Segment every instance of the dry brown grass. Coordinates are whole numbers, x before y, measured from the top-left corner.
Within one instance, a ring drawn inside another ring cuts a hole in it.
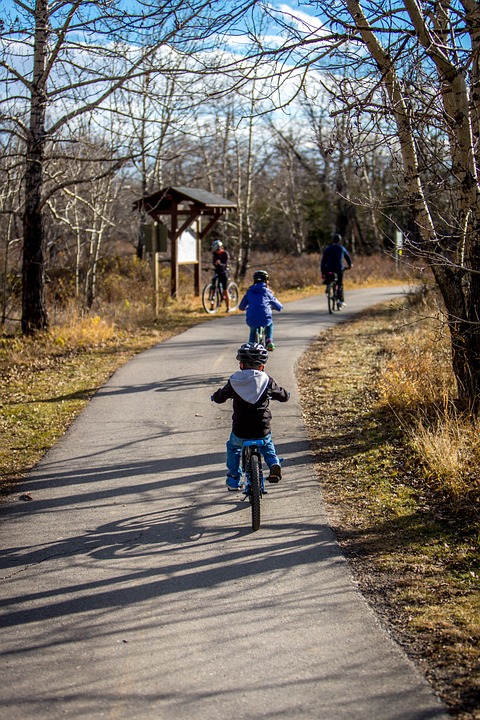
[[[321,255],[317,253],[299,256],[274,254],[265,252],[261,253],[257,252],[252,257],[244,286],[251,284],[253,273],[256,269],[268,269],[272,288],[277,292],[309,288],[318,289],[322,284],[320,273],[320,267]],[[377,255],[353,257],[353,268],[345,274],[345,288],[361,287],[390,284],[397,284],[410,280],[418,281],[422,276],[422,272],[412,264],[406,262],[397,269],[394,261],[388,254],[375,254]]]
[[[392,337],[386,349],[387,360],[382,375],[382,381],[379,389],[381,402],[402,415],[406,415],[432,406],[443,408],[451,402],[455,389],[450,356],[450,348],[445,334],[438,334],[438,322],[426,320],[410,327],[408,333],[399,333]],[[408,315],[404,318],[408,321]]]
[[[456,385],[452,370],[449,336],[444,324],[442,313],[437,309],[440,303],[437,297],[428,307],[410,307],[403,314],[405,327],[389,340],[385,348],[385,360],[378,389],[379,396],[378,405],[380,411],[386,409],[395,414],[412,451],[412,462],[422,467],[430,491],[438,495],[458,509],[471,507],[472,503],[480,502],[480,421],[460,415],[456,409]],[[420,311],[424,317],[420,321]]]
[[[423,466],[431,488],[436,493],[452,501],[454,507],[463,507],[466,503],[479,505],[480,499],[480,428],[478,423],[469,423],[450,414],[440,415],[435,423],[426,424],[420,417],[415,426],[408,434],[411,447]]]
[[[446,362],[447,355],[438,340],[438,325],[431,323],[431,333],[418,328],[419,314],[426,316],[425,308],[406,308],[403,314],[394,306],[362,314],[320,336],[299,365],[299,379],[304,415],[311,436],[317,472],[330,522],[349,561],[360,588],[397,639],[428,678],[458,720],[480,719],[480,632],[479,549],[480,525],[478,483],[478,436],[476,428],[454,416],[451,400],[454,389]]]
[[[174,302],[163,292],[160,317],[155,319],[153,310],[151,280],[145,269],[134,260],[130,266],[113,269],[91,311],[87,311],[74,298],[65,298],[61,305],[57,303],[52,313],[50,330],[31,337],[4,335],[0,340],[0,432],[2,440],[0,450],[1,492],[11,492],[15,485],[58,439],[96,391],[118,367],[134,355],[204,319],[199,299],[192,296],[186,301]]]

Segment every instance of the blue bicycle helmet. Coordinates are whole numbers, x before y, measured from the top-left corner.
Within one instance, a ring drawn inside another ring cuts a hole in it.
[[[253,367],[259,367],[266,364],[268,357],[268,351],[262,344],[249,342],[242,345],[237,352],[236,359],[240,362]]]
[[[223,246],[223,244],[221,240],[214,240],[212,244],[212,251],[216,251],[222,248]]]

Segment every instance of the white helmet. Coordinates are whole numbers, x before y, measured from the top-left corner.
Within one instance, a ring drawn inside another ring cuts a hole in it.
[[[218,240],[215,240],[212,244],[212,251],[216,251],[222,248],[223,246],[223,245],[222,241]]]

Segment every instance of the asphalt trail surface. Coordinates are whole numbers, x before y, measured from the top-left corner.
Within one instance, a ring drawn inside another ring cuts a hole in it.
[[[287,404],[272,403],[274,437],[279,454],[285,458],[283,481],[270,489],[262,504],[262,527],[252,534],[250,507],[225,488],[225,442],[230,431],[231,404],[212,405],[209,395],[236,370],[235,351],[248,337],[243,315],[226,316],[195,327],[138,356],[116,372],[21,487],[33,496],[32,503],[20,502],[16,493],[0,510],[2,574],[0,595],[1,655],[0,714],[2,720],[110,719],[121,720],[253,720],[267,718],[322,720],[419,720],[447,718],[447,712],[398,646],[389,637],[357,589],[326,520],[295,384],[295,365],[312,340],[331,325],[372,304],[399,296],[400,288],[348,292],[348,306],[340,315],[328,316],[324,296],[289,303],[275,319],[277,349],[271,354],[266,370],[293,395]]]

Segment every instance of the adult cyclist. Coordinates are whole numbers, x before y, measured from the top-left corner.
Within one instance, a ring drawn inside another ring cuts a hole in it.
[[[220,283],[223,289],[226,305],[226,312],[230,312],[230,298],[227,291],[226,293],[229,280],[229,256],[221,240],[215,240],[212,244],[212,262],[215,274],[217,277],[217,282]]]
[[[322,280],[325,280],[327,273],[334,273],[337,275],[338,291],[338,296],[341,306],[345,305],[344,299],[343,280],[343,276],[345,267],[344,262],[346,262],[346,266],[350,269],[352,268],[352,260],[347,250],[342,244],[342,236],[336,232],[332,237],[332,241],[324,250],[321,261],[321,270]]]

